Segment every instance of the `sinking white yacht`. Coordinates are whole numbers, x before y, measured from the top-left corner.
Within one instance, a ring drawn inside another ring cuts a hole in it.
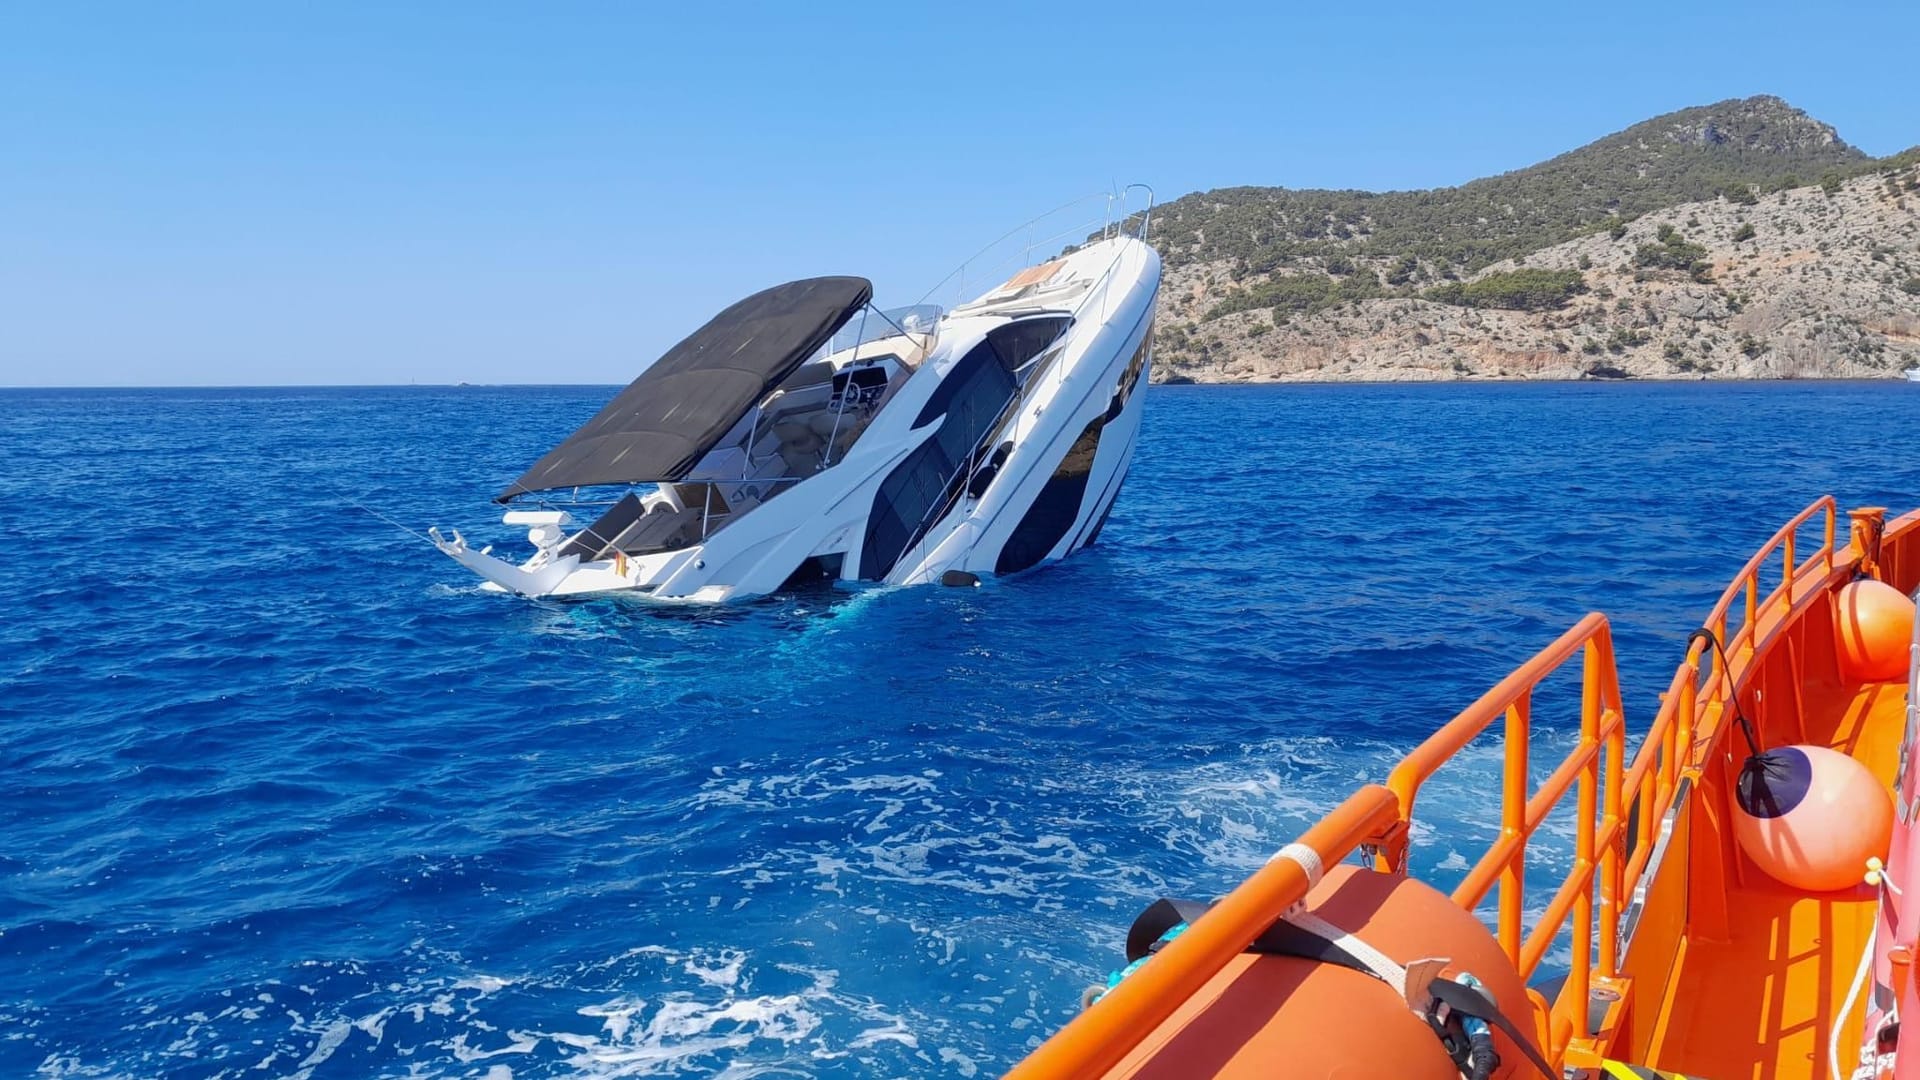
[[[969,583],[1061,558],[1095,542],[1129,468],[1145,396],[1160,258],[1143,239],[1148,218],[1141,216],[1137,237],[1120,230],[1035,266],[949,311],[926,305],[886,312],[872,307],[870,282],[856,277],[813,278],[777,286],[735,303],[670,351],[498,496],[506,524],[527,527],[534,554],[515,564],[469,545],[459,532],[428,531],[439,549],[486,580],[486,588],[539,597],[628,591],[663,600],[718,602],[772,592],[801,581],[830,579],[894,584]]]

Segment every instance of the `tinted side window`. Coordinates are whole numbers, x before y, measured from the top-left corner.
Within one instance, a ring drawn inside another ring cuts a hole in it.
[[[1007,370],[1014,371],[1044,351],[1066,330],[1072,320],[1065,316],[1049,316],[1023,320],[998,327],[988,333],[987,341],[994,346]]]
[[[1017,391],[1013,378],[990,341],[981,343],[961,359],[938,387],[916,420],[916,428],[944,414],[940,430],[911,454],[882,482],[867,522],[859,576],[874,581],[885,576],[909,546],[918,540],[929,515],[942,506],[965,478],[965,466],[982,439]]]

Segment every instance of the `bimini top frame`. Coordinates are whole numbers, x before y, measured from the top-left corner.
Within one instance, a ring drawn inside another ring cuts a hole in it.
[[[871,283],[860,277],[821,277],[792,282],[759,292],[730,306],[661,357],[583,426],[539,460],[495,499],[502,504],[524,494],[557,489],[682,479],[757,401],[789,376],[871,301]]]

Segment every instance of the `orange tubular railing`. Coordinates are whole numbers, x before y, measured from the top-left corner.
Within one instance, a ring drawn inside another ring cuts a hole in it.
[[[1497,889],[1496,937],[1522,979],[1531,978],[1560,933],[1570,929],[1572,952],[1565,1001],[1548,1023],[1548,1055],[1558,1062],[1572,1043],[1589,1039],[1588,990],[1620,975],[1622,905],[1645,876],[1658,832],[1688,773],[1697,775],[1734,696],[1741,692],[1752,655],[1798,605],[1809,603],[1859,558],[1853,550],[1842,563],[1835,548],[1836,504],[1829,496],[1812,504],[1786,524],[1748,561],[1702,624],[1723,644],[1733,671],[1722,672],[1718,658],[1709,654],[1703,680],[1703,642],[1692,642],[1630,767],[1625,762],[1625,726],[1609,625],[1603,615],[1590,614],[1503,680],[1408,755],[1382,785],[1363,787],[1299,838],[1329,866],[1363,850],[1383,872],[1405,873],[1413,810],[1423,784],[1499,719],[1505,740],[1500,835],[1452,893],[1455,904],[1474,911]],[[1308,892],[1311,882],[1291,859],[1274,859],[1007,1074],[1022,1079],[1096,1076],[1113,1067]],[[1530,790],[1529,739],[1534,689],[1578,654],[1582,664],[1580,731],[1575,747],[1535,790]],[[1531,928],[1523,926],[1528,841],[1569,790],[1577,788],[1574,864]],[[1824,543],[1803,561],[1795,561],[1797,531],[1824,513]],[[1762,595],[1761,574],[1776,552],[1781,553],[1779,585]],[[1636,807],[1639,836],[1627,855],[1626,809]],[[1729,640],[1728,615],[1738,601],[1744,620]],[[1909,515],[1893,531],[1920,528],[1920,517]]]
[[[1402,819],[1410,821],[1420,786],[1499,718],[1504,717],[1505,752],[1501,834],[1452,894],[1457,905],[1472,911],[1498,886],[1496,934],[1501,946],[1524,980],[1534,973],[1570,913],[1573,917],[1573,961],[1569,984],[1587,984],[1594,930],[1592,885],[1597,871],[1601,884],[1601,969],[1610,972],[1616,964],[1613,929],[1618,926],[1622,806],[1620,782],[1625,730],[1608,621],[1592,613],[1494,687],[1405,758],[1389,777],[1388,786],[1399,799]],[[1580,735],[1577,745],[1535,792],[1529,792],[1529,732],[1533,692],[1540,683],[1577,654],[1582,658],[1583,685]],[[1523,936],[1522,910],[1528,840],[1574,784],[1578,784],[1574,866],[1532,929]],[[1384,848],[1375,862],[1379,870],[1400,871],[1405,869],[1405,834]]]
[[[1702,624],[1721,641],[1736,672],[1724,678],[1717,657],[1709,656],[1710,677],[1701,685],[1702,642],[1692,642],[1631,765],[1623,769],[1625,727],[1609,628],[1603,615],[1589,615],[1418,747],[1393,772],[1387,784],[1401,800],[1402,819],[1409,822],[1420,785],[1502,716],[1506,717],[1501,834],[1452,894],[1456,903],[1471,911],[1497,887],[1496,936],[1521,977],[1530,979],[1572,915],[1569,988],[1575,988],[1574,1007],[1558,1011],[1549,1041],[1556,1059],[1572,1041],[1590,1038],[1587,988],[1620,975],[1622,906],[1640,884],[1656,845],[1650,839],[1673,805],[1684,774],[1701,766],[1701,751],[1713,742],[1763,627],[1772,626],[1835,574],[1836,504],[1825,496],[1788,521],[1743,567]],[[1533,690],[1578,652],[1583,658],[1580,740],[1537,791],[1529,793],[1528,739]],[[1577,782],[1574,864],[1531,929],[1522,927],[1528,839]],[[1794,560],[1797,531],[1824,513],[1824,543],[1803,561]],[[1376,858],[1377,869],[1404,871],[1406,834],[1403,830]],[[1625,809],[1636,804],[1639,829],[1650,836],[1626,854]],[[1781,553],[1780,583],[1762,596],[1761,574],[1776,551]],[[1740,600],[1744,618],[1732,640],[1727,637],[1728,614]]]
[[[1729,661],[1743,668],[1758,646],[1756,635],[1763,620],[1783,615],[1814,592],[1814,577],[1824,580],[1835,573],[1837,505],[1829,495],[1814,502],[1779,529],[1734,578],[1701,624],[1720,641]],[[1673,804],[1683,772],[1702,766],[1701,754],[1714,740],[1742,680],[1735,673],[1721,671],[1720,657],[1702,641],[1692,642],[1661,700],[1661,705],[1622,784],[1628,798],[1638,800],[1638,820],[1647,828],[1657,827]],[[1817,514],[1823,514],[1823,544],[1803,562],[1794,562],[1795,539],[1800,529]],[[1656,845],[1640,844],[1622,867],[1621,888],[1629,895],[1643,876]],[[1763,598],[1760,593],[1762,572],[1775,550],[1781,553],[1781,583]],[[1732,640],[1727,638],[1728,614],[1738,599],[1745,619]],[[1701,680],[1703,654],[1708,665],[1704,689]]]

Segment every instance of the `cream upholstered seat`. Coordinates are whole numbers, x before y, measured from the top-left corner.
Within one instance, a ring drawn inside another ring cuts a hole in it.
[[[808,476],[819,470],[826,442],[809,424],[796,420],[782,422],[775,425],[773,430],[779,441],[778,452],[786,464],[790,475]]]

